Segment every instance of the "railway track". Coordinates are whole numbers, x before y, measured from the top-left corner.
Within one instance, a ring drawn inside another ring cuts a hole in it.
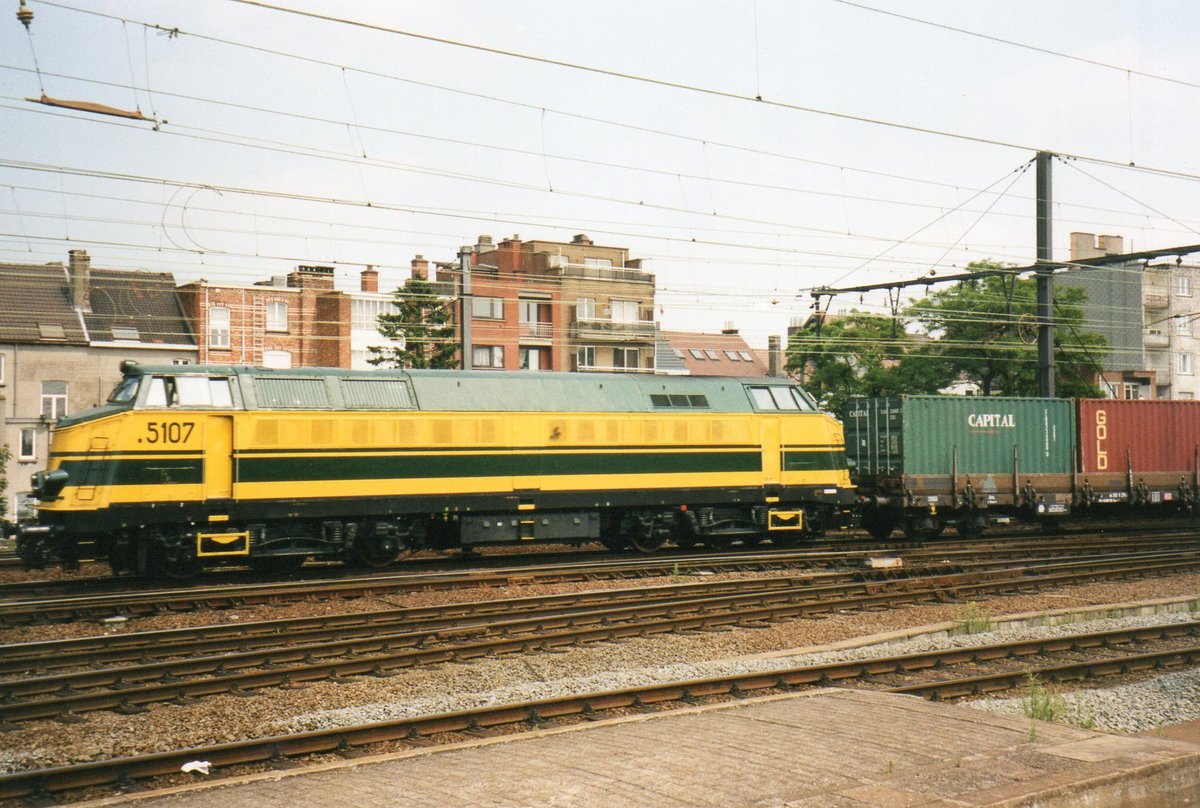
[[[1024,640],[915,654],[876,657],[627,688],[323,730],[0,775],[0,798],[53,798],[71,790],[139,781],[176,774],[190,760],[206,760],[219,772],[233,772],[246,765],[279,764],[289,759],[316,754],[357,755],[363,747],[403,748],[460,739],[463,733],[511,732],[564,721],[585,720],[637,711],[657,711],[704,701],[834,684],[861,686],[944,699],[1012,689],[1031,677],[1050,682],[1083,681],[1108,676],[1155,672],[1200,663],[1200,621],[1032,640]],[[888,677],[906,680],[896,685],[883,681]]]
[[[725,582],[463,604],[443,612],[442,607],[333,618],[325,624],[312,618],[283,625],[257,624],[237,627],[233,638],[228,627],[46,643],[0,648],[5,671],[35,668],[51,657],[65,665],[101,664],[105,667],[0,680],[0,723],[50,718],[98,710],[136,711],[149,704],[361,675],[387,676],[405,668],[666,633],[750,625],[840,611],[887,607],[923,601],[961,600],[991,592],[1011,592],[1102,577],[1162,574],[1200,565],[1200,556],[1193,553],[1127,555],[1083,562],[1046,562],[1022,568],[948,572],[882,580],[839,580],[840,575]],[[137,664],[111,664],[137,658]]]
[[[328,581],[299,581],[198,587],[49,597],[21,597],[27,592],[0,588],[0,627],[116,616],[139,616],[204,609],[222,609],[252,605],[394,595],[406,592],[464,587],[505,587],[520,584],[540,584],[687,575],[700,573],[858,567],[867,559],[888,551],[874,546],[852,550],[798,550],[605,560],[543,566],[410,574],[392,573]],[[1035,557],[1077,557],[1129,549],[1129,538],[1101,538],[1022,541],[984,548],[968,543],[922,545],[892,553],[911,565],[980,562],[1005,563]],[[1139,539],[1136,546],[1143,551],[1184,551],[1197,546],[1195,533],[1189,532]]]

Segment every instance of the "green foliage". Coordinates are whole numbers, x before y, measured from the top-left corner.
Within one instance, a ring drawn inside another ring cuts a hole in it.
[[[849,315],[826,321],[818,328],[816,320],[792,335],[789,343],[787,368],[828,410],[840,412],[848,399],[857,396],[889,396],[903,393],[934,392],[946,383],[933,376],[924,357],[914,351],[915,339],[906,331],[904,322],[895,322],[890,318],[852,310]]]
[[[1067,712],[1066,704],[1063,697],[1041,683],[1034,674],[1030,673],[1022,690],[1021,702],[1024,713],[1033,721],[1041,721],[1054,722],[1062,720]]]
[[[808,325],[793,334],[789,343],[787,368],[828,409],[839,413],[850,397],[933,393],[959,380],[977,383],[983,395],[1037,395],[1037,358],[1036,279],[1000,276],[972,279],[933,291],[893,318],[854,310],[836,319],[813,318]],[[1085,292],[1079,288],[1057,287],[1055,297],[1056,392],[1063,397],[1098,397],[1102,392],[1089,381],[1107,350],[1103,336],[1083,330]],[[968,269],[983,270],[1004,269],[1004,265],[991,262],[975,262]]]
[[[7,472],[7,464],[11,458],[11,450],[7,444],[0,444],[0,517],[7,517],[7,507],[8,503],[7,492],[8,485]]]
[[[456,368],[460,366],[453,314],[453,302],[439,296],[430,281],[413,278],[395,291],[395,312],[379,315],[379,332],[385,337],[399,342],[394,345],[369,347],[372,357],[367,361],[376,366],[406,368]]]
[[[961,610],[955,620],[964,634],[986,633],[992,630],[993,626],[990,616],[983,612],[975,601],[971,601]]]
[[[942,367],[954,377],[973,381],[980,386],[982,395],[1037,395],[1037,329],[1036,279],[1011,276],[996,276],[968,280],[934,292],[912,304],[904,313],[934,338],[922,351],[928,356],[940,358]],[[1087,295],[1082,289],[1059,286],[1055,291],[1056,393],[1064,397],[1097,397],[1103,393],[1088,381],[1106,352],[1106,340],[1100,335],[1083,330],[1085,320],[1082,305]],[[991,262],[975,262],[967,268],[980,270],[1003,269],[1004,265]]]

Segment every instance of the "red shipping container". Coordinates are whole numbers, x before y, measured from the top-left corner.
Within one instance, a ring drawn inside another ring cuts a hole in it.
[[[1183,474],[1195,471],[1197,451],[1200,446],[1200,401],[1091,399],[1080,399],[1078,403],[1077,423],[1081,471],[1085,473],[1124,473],[1131,458],[1133,473],[1172,472]]]

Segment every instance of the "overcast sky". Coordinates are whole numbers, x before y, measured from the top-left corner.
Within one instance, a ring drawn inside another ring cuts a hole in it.
[[[1054,165],[1055,258],[1066,259],[1070,231],[1122,234],[1128,250],[1200,243],[1198,5],[1193,2],[1032,2],[768,0],[648,2],[280,0],[274,8],[227,0],[33,0],[32,46],[10,0],[0,33],[0,261],[65,261],[67,249],[86,248],[98,266],[172,271],[178,280],[250,283],[307,263],[337,265],[340,285],[352,289],[363,264],[379,266],[385,290],[403,282],[414,254],[447,261],[480,234],[566,241],[582,231],[599,244],[627,247],[658,276],[659,320],[670,329],[717,330],[730,321],[757,347],[809,310],[809,289],[951,272],[981,258],[1027,265],[1034,257],[1033,153],[1045,149],[1074,158]],[[159,124],[57,109],[25,100],[43,95],[139,111]],[[834,303],[882,310],[884,293]],[[335,15],[344,22],[299,16],[285,9]]]

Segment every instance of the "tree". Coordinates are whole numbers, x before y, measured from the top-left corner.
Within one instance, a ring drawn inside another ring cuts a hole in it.
[[[945,384],[945,371],[939,372],[940,359],[914,354],[915,339],[905,328],[906,322],[854,310],[836,318],[814,317],[789,339],[787,369],[829,410],[839,413],[852,396],[889,396],[904,393],[933,392]]]
[[[7,506],[8,502],[7,495],[8,482],[7,475],[7,466],[8,462],[11,458],[11,450],[7,444],[0,444],[0,520],[7,516]]]
[[[951,379],[957,378],[977,382],[983,395],[1037,396],[1037,330],[1036,279],[1007,275],[970,279],[931,293],[907,308],[905,314],[921,325],[933,339],[919,352],[929,359],[940,361]],[[1079,288],[1057,287],[1054,300],[1056,372],[1056,392],[1063,397],[1095,397],[1103,394],[1089,380],[1092,373],[1101,371],[1100,362],[1106,351],[1106,340],[1099,334],[1085,331],[1082,304],[1087,294]],[[974,262],[967,268],[981,270],[1003,269],[1005,265],[992,262]]]
[[[379,332],[393,342],[392,346],[370,346],[371,358],[367,361],[374,366],[402,368],[456,368],[460,366],[453,314],[453,302],[438,295],[434,284],[422,278],[411,278],[395,291],[394,312],[379,315]]]

